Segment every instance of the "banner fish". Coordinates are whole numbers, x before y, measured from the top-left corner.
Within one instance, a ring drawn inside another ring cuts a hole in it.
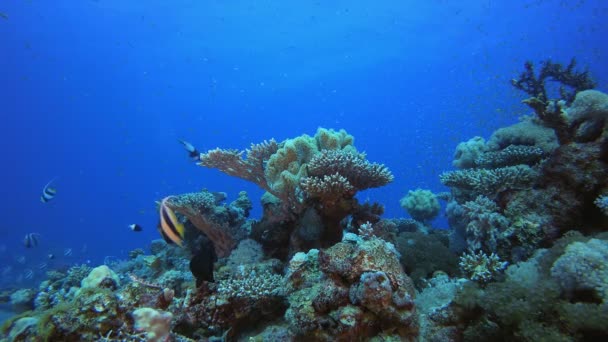
[[[170,244],[174,243],[180,246],[182,246],[184,235],[185,230],[183,225],[178,219],[172,209],[167,206],[167,200],[172,196],[168,196],[163,199],[160,204],[160,211],[159,209],[160,219],[159,230],[161,235],[166,242]]]
[[[56,189],[50,186],[55,179],[53,179],[47,183],[43,189],[42,194],[40,198],[42,203],[47,203],[53,199],[55,197],[56,193]]]
[[[38,240],[40,236],[40,234],[36,233],[27,233],[24,238],[23,243],[26,248],[30,248],[35,247],[38,245]]]

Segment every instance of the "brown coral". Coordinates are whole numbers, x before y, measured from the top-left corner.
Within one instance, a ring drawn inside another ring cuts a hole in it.
[[[371,163],[365,159],[365,155],[342,150],[324,150],[320,153],[315,155],[308,164],[308,173],[309,177],[321,177],[327,175],[339,174],[348,180],[349,184],[358,191],[370,188],[383,186],[393,181],[394,178],[390,171],[383,164]]]

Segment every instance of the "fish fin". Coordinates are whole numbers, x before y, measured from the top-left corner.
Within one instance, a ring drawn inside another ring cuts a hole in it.
[[[57,176],[55,177],[48,182],[44,187],[43,189],[45,189],[49,188],[50,185],[60,177]]]

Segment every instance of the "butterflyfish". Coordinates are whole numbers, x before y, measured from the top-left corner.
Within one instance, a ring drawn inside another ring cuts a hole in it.
[[[177,217],[171,208],[167,206],[167,201],[172,196],[168,196],[163,199],[160,204],[159,214],[160,218],[159,231],[164,240],[168,243],[174,243],[180,246],[182,246],[184,235],[185,230],[183,224],[179,221]]]

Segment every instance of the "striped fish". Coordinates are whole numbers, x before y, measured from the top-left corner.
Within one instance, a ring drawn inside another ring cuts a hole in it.
[[[160,219],[159,230],[161,235],[166,242],[170,244],[174,243],[182,247],[183,242],[185,229],[182,223],[178,219],[172,209],[168,207],[167,202],[171,195],[163,199],[160,204],[160,211],[159,209]]]
[[[56,189],[52,187],[50,187],[51,183],[56,179],[53,179],[47,183],[43,189],[42,194],[40,198],[42,203],[47,203],[53,199],[55,197],[56,193]]]
[[[23,243],[26,248],[32,248],[37,246],[39,241],[38,240],[40,236],[40,234],[36,233],[30,233],[26,234],[23,240]]]
[[[24,271],[24,275],[25,279],[32,279],[34,277],[34,273],[31,269],[27,269]]]

